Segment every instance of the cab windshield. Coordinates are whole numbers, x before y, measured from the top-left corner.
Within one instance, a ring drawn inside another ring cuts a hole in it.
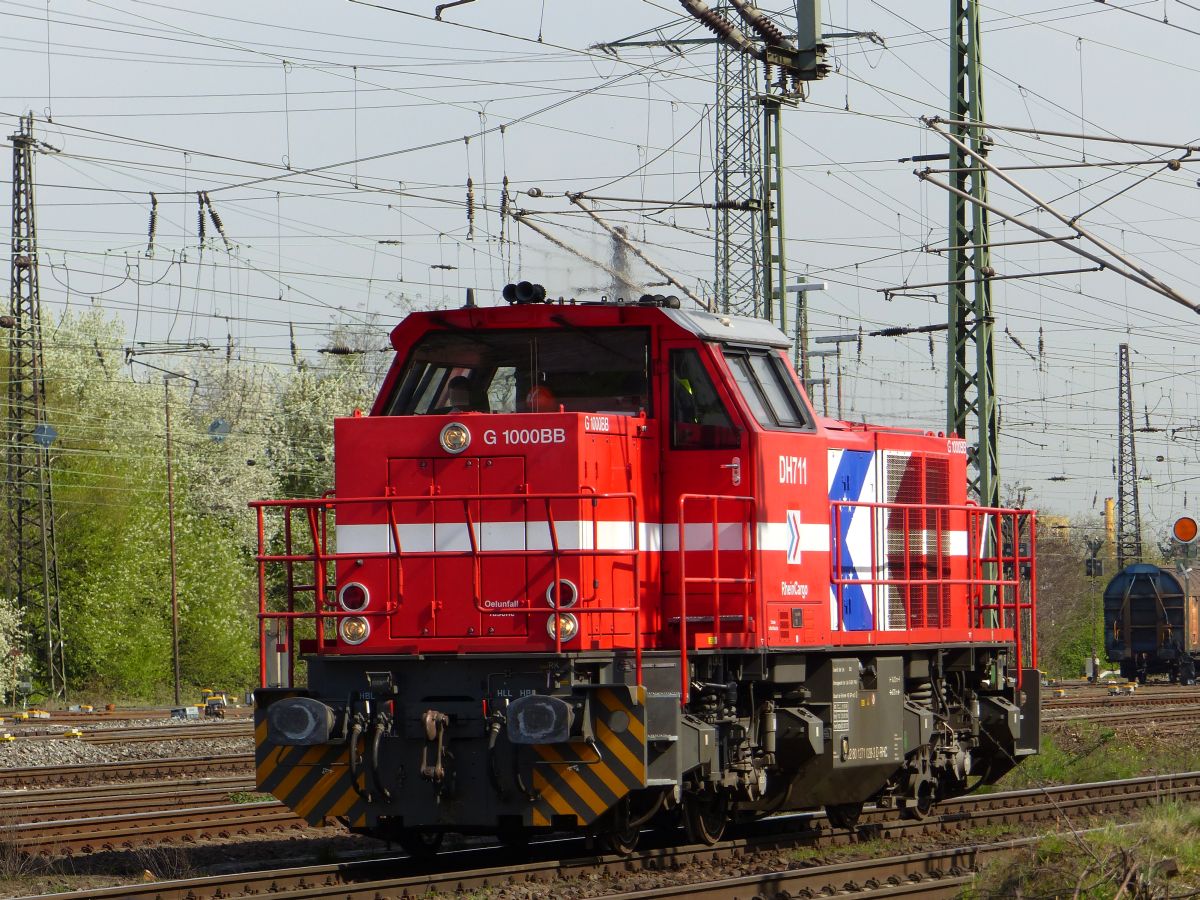
[[[595,329],[567,328],[530,330],[456,330],[430,332],[414,345],[384,413],[388,415],[425,415],[470,412],[495,413],[578,411],[635,415],[642,411],[652,414],[649,386],[649,334],[646,329],[624,328]]]

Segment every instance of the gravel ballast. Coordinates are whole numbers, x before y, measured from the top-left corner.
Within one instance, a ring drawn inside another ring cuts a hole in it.
[[[172,739],[165,735],[162,741],[132,741],[128,743],[91,743],[76,737],[30,739],[21,737],[21,725],[7,729],[16,737],[13,741],[0,742],[0,768],[115,763],[154,759],[253,753],[253,735],[236,738],[222,737],[209,740],[200,738]],[[220,721],[166,720],[160,718],[119,722],[105,722],[76,726],[57,726],[42,722],[26,726],[41,731],[65,731],[72,727],[79,727],[83,732],[127,728],[162,728],[166,733],[172,727],[227,724]]]

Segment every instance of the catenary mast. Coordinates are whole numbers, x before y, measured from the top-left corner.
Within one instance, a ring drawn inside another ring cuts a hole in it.
[[[7,577],[8,589],[28,623],[34,623],[43,649],[47,687],[51,696],[61,696],[65,690],[65,655],[62,635],[49,450],[56,433],[46,420],[45,382],[40,310],[33,162],[40,143],[33,136],[33,114],[22,117],[20,132],[9,137],[13,147],[11,256],[10,267],[10,335],[8,343],[6,437],[7,506],[10,542]],[[43,616],[26,616],[27,611],[39,603],[43,608]]]
[[[1128,565],[1142,561],[1142,548],[1136,453],[1134,432],[1133,411],[1128,344],[1120,344],[1119,348],[1118,475],[1116,553],[1118,571]]]

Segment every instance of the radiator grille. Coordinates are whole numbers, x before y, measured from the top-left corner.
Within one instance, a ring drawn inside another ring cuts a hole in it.
[[[950,573],[949,559],[950,541],[948,525],[933,508],[949,503],[949,460],[945,457],[914,453],[890,453],[885,455],[885,501],[889,503],[922,505],[923,509],[887,510],[884,514],[884,578],[889,581],[922,581],[948,578]],[[887,610],[885,621],[889,630],[949,626],[950,622],[950,600],[948,588],[943,584],[921,585],[890,584],[885,587]]]

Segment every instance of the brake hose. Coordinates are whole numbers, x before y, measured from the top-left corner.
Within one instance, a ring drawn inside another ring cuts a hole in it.
[[[390,717],[381,712],[376,716],[371,728],[369,741],[367,746],[369,771],[371,779],[383,802],[390,803],[392,799],[390,792],[382,782],[379,770],[379,751],[381,739],[384,732],[390,725]]]
[[[488,762],[488,775],[490,783],[497,794],[501,799],[506,799],[507,793],[502,786],[496,751],[498,738],[504,722],[502,717],[494,716],[489,719],[487,748]]]
[[[369,803],[374,802],[371,793],[360,786],[361,766],[358,755],[358,740],[363,732],[361,717],[356,715],[353,722],[348,736],[349,746],[349,768],[352,786],[362,799]]]

